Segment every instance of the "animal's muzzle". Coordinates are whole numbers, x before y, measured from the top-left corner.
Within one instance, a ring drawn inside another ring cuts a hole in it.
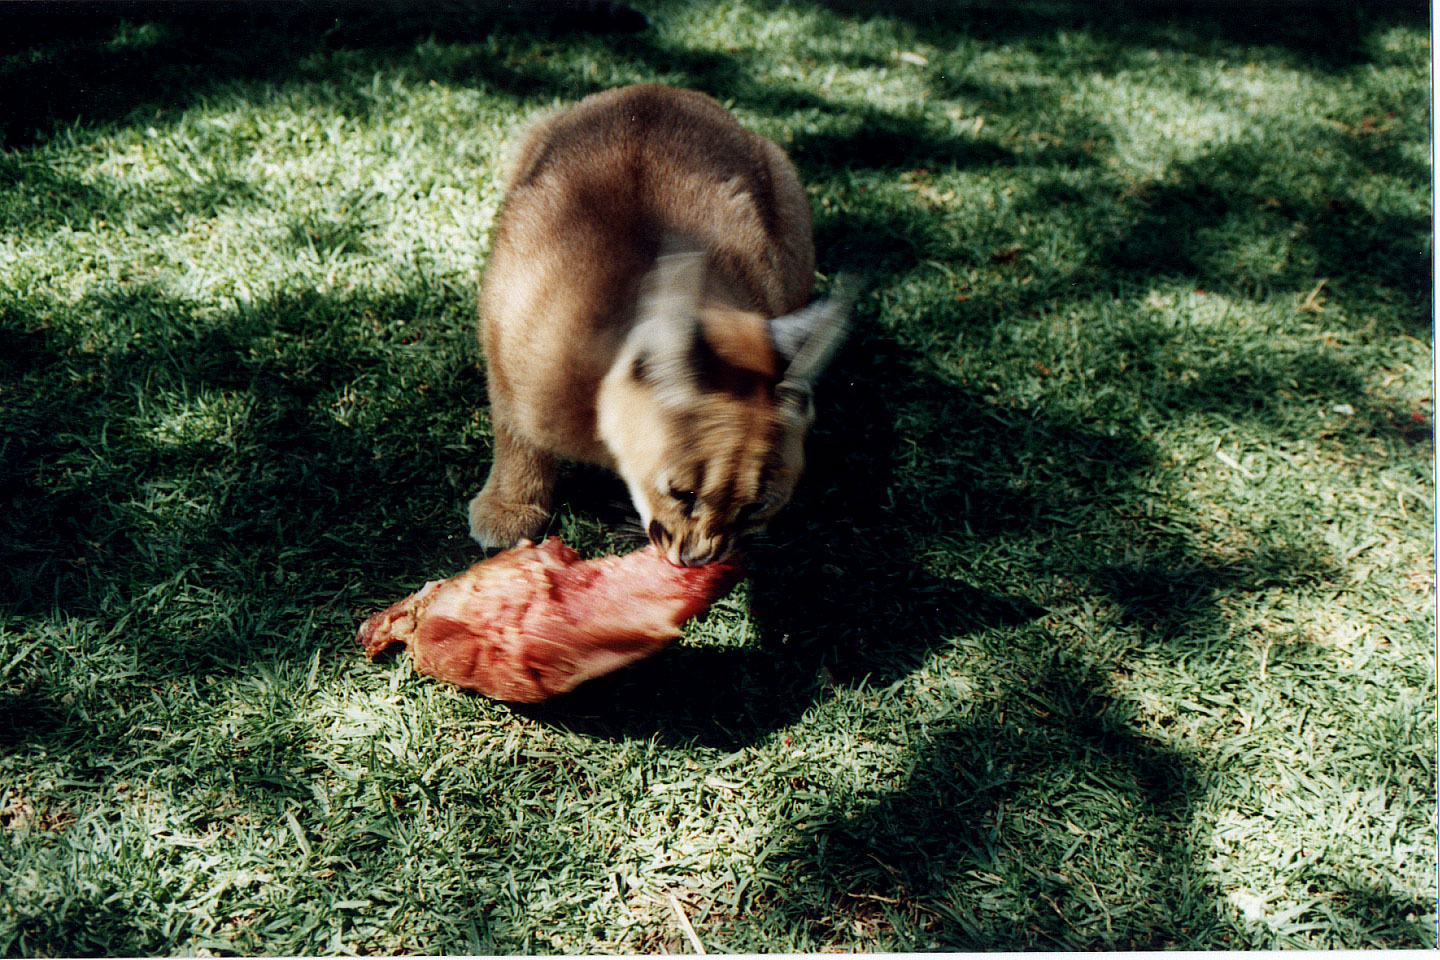
[[[673,565],[687,567],[699,567],[725,559],[734,547],[734,537],[728,535],[706,536],[690,533],[677,540],[674,535],[657,520],[652,520],[648,528],[649,539],[667,558]]]

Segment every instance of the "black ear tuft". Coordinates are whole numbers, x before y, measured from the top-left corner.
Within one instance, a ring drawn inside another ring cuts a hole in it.
[[[852,275],[838,276],[831,292],[825,299],[810,304],[790,314],[774,318],[770,322],[771,339],[778,353],[787,364],[786,379],[808,384],[817,379],[846,335],[850,310],[859,289],[859,279]]]
[[[775,386],[775,396],[777,403],[784,407],[791,408],[803,414],[810,409],[813,401],[813,394],[809,384],[786,379]]]

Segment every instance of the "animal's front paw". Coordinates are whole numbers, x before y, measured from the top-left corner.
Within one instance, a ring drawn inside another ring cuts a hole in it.
[[[521,539],[537,539],[544,530],[550,511],[539,505],[531,503],[522,504],[498,502],[483,490],[471,500],[469,507],[470,535],[483,547],[488,549],[513,547]]]

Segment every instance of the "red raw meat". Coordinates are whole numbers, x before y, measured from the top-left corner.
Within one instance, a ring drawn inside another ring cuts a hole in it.
[[[357,638],[371,660],[395,642],[408,645],[417,671],[503,701],[537,702],[568,691],[587,679],[602,675],[655,653],[681,634],[679,625],[706,608],[735,582],[740,572],[738,565],[718,562],[697,568],[675,567],[653,546],[624,555],[583,561],[575,551],[553,536],[537,546],[529,541],[477,563],[458,576],[428,583],[413,595],[370,617],[360,628]]]

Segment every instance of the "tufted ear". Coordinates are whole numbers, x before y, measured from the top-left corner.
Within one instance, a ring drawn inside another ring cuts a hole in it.
[[[697,311],[704,279],[703,254],[692,248],[677,248],[672,246],[662,253],[643,280],[637,308],[637,322],[626,339],[633,377],[652,387],[661,403],[672,406],[682,404],[693,396],[696,389],[696,374],[693,363],[693,350],[700,333]]]
[[[786,366],[778,392],[783,401],[787,394],[803,395],[807,401],[814,384],[842,342],[847,331],[850,310],[860,286],[858,278],[852,275],[842,274],[837,278],[832,291],[827,297],[790,314],[770,320],[771,340]]]

